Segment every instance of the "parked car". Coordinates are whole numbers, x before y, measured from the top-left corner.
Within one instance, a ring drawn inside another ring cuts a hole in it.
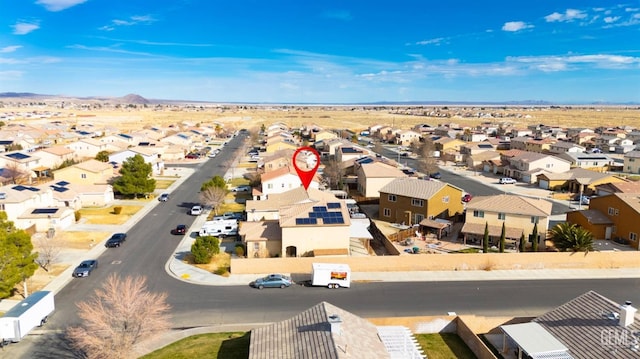
[[[580,199],[580,203],[583,205],[589,205],[590,203],[590,199],[592,199],[588,196],[583,195]]]
[[[509,177],[502,177],[504,178],[500,178],[499,183],[502,184],[514,184],[518,182],[514,179]]]
[[[194,216],[201,215],[203,212],[203,207],[199,205],[196,205],[191,208],[190,213],[192,215],[196,215]]]
[[[232,192],[250,192],[251,190],[251,186],[246,185],[243,185],[236,187],[232,189]]]
[[[256,280],[250,284],[255,288],[259,289],[268,288],[285,288],[291,286],[292,282],[291,278],[285,275],[279,274],[270,274],[268,276],[256,279]]]
[[[436,179],[440,179],[441,177],[441,173],[439,172],[433,172],[435,173],[430,173],[430,178]]]
[[[159,198],[159,201],[163,202],[167,202],[169,199],[169,194],[167,193],[162,193]]]
[[[88,277],[94,269],[98,267],[98,261],[96,260],[86,260],[82,262],[74,269],[74,270],[72,274],[73,277]]]
[[[200,157],[200,155],[196,153],[190,153],[185,156],[186,159],[199,159]]]
[[[179,224],[175,228],[171,230],[171,233],[175,235],[182,235],[186,234],[187,227],[183,224]]]
[[[467,193],[462,196],[462,202],[465,202],[466,203],[470,201],[473,197],[471,194]]]

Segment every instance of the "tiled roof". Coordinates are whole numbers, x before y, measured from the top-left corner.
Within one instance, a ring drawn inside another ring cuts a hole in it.
[[[398,178],[383,186],[379,191],[380,193],[393,194],[405,197],[428,200],[445,187],[447,186],[456,187],[447,183],[439,181],[431,181],[412,178]]]
[[[497,212],[511,214],[539,216],[547,217],[551,214],[552,204],[549,200],[535,199],[521,196],[505,194],[499,195],[474,197],[472,201],[467,204],[467,212],[475,210],[480,210],[490,212]]]
[[[270,194],[268,200],[250,200],[246,201],[246,211],[251,212],[252,210],[259,211],[271,210],[276,211],[282,207],[298,203],[324,201],[339,201],[334,195],[329,192],[320,190],[310,187],[306,190],[302,187],[298,187],[285,192]]]
[[[640,194],[636,193],[614,193],[613,196],[617,196],[623,202],[629,206],[634,210],[639,213],[640,213]],[[607,196],[602,196],[604,197],[597,197],[593,199],[598,200],[601,198],[605,198]]]
[[[289,319],[259,328],[253,329],[250,336],[249,359],[324,359],[361,358],[380,359],[391,358],[378,334],[376,326],[364,319],[326,302],[322,302],[317,305]],[[339,327],[333,334],[329,321],[337,318],[340,322]]]
[[[366,163],[361,165],[361,169],[363,173],[366,178],[380,178],[393,177],[397,178],[402,177],[408,177],[404,173],[397,168],[380,162],[376,162],[372,163]]]
[[[630,345],[633,341],[634,333],[640,331],[640,324],[636,316],[635,322],[625,328],[619,325],[618,317],[621,316],[621,305],[593,291],[590,291],[534,319],[533,322],[538,323],[566,346],[573,357],[598,359],[605,358],[639,358],[638,352],[631,349]],[[622,341],[622,337],[627,339]]]
[[[112,169],[112,165],[109,164],[104,162],[98,161],[94,159],[91,159],[74,165],[74,167],[91,172],[95,172],[95,173],[104,171],[108,169]]]
[[[246,241],[262,241],[273,240],[277,241],[282,239],[282,232],[277,220],[272,221],[246,222],[242,222],[239,231],[239,235],[245,238]]]
[[[471,234],[478,235],[484,235],[485,224],[477,223],[465,223],[461,229],[461,233]],[[506,238],[513,239],[519,239],[523,232],[523,228],[518,228],[505,225],[505,232]],[[500,237],[502,230],[502,226],[489,225],[488,228],[490,236],[495,237]]]
[[[613,223],[608,217],[598,210],[592,210],[590,209],[586,210],[574,211],[581,215],[588,220],[589,223],[598,225],[599,224],[613,224]]]
[[[279,221],[280,227],[294,227],[298,225],[295,219],[302,218],[309,218],[310,214],[309,213],[313,211],[313,207],[318,206],[326,206],[328,202],[320,201],[318,202],[308,202],[295,204],[281,208],[279,214]],[[340,204],[340,209],[332,209],[332,211],[338,211],[342,213],[343,223],[325,224],[322,219],[318,219],[316,224],[308,225],[311,227],[334,226],[350,226],[350,215],[344,201],[337,200],[333,201]]]
[[[61,156],[69,154],[74,153],[74,151],[63,146],[53,146],[51,147],[45,148],[41,150],[41,151],[49,153],[56,155]]]

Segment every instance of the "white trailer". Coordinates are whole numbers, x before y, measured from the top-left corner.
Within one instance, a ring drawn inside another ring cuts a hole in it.
[[[18,342],[31,331],[35,327],[44,325],[47,321],[48,317],[55,309],[54,298],[53,292],[49,291],[38,291],[33,293],[4,314],[0,319],[0,344],[3,345],[10,342]]]
[[[314,286],[324,286],[335,289],[341,287],[350,288],[351,274],[351,270],[348,264],[319,263],[312,263],[312,279],[311,284]]]
[[[226,220],[222,220],[208,221],[204,223],[199,232],[199,236],[214,236],[223,238],[227,236],[234,236],[238,234],[238,224],[237,220],[233,219]]]

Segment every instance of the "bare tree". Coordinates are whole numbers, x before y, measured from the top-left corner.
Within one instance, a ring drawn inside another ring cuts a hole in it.
[[[20,167],[16,162],[8,162],[2,172],[2,177],[6,178],[11,184],[16,184],[25,183],[29,182],[29,172]]]
[[[61,251],[60,245],[54,240],[43,237],[39,237],[35,240],[35,244],[38,250],[38,257],[36,261],[41,268],[48,272],[52,264],[54,264],[57,260]]]
[[[326,163],[323,172],[323,176],[327,179],[330,189],[342,189],[341,186],[343,180],[344,172],[343,167],[342,169],[341,163],[336,160],[331,160]]]
[[[92,359],[125,358],[131,357],[135,344],[141,341],[169,328],[169,314],[170,306],[166,303],[167,293],[152,293],[147,290],[145,277],[127,277],[120,279],[117,275],[111,274],[101,289],[97,289],[93,298],[77,304],[78,314],[82,321],[81,326],[69,328],[67,334],[71,341],[73,346],[84,353],[87,357]]]
[[[227,192],[227,190],[219,187],[210,187],[200,192],[200,201],[205,205],[211,207],[216,215],[218,214],[218,210],[223,203],[224,203]]]
[[[434,157],[435,147],[434,143],[429,139],[425,139],[425,141],[419,145],[416,149],[417,158],[416,163],[419,171],[424,173],[428,175],[439,171],[439,168],[437,164],[437,159],[438,158]]]

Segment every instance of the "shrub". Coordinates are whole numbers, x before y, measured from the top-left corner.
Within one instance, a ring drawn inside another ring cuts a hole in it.
[[[219,240],[217,237],[209,236],[204,236],[200,237],[197,237],[193,244],[192,243],[191,252],[193,255],[195,264],[208,264],[211,260],[213,256],[219,253]]]
[[[236,244],[235,248],[235,252],[238,257],[243,257],[245,254],[245,249],[243,245],[241,244]]]
[[[122,210],[122,207],[121,206],[117,206],[113,208],[113,213],[117,215],[121,214]]]
[[[226,267],[218,267],[214,272],[214,274],[222,276],[226,276],[229,272],[228,268]]]
[[[80,211],[75,211],[74,213],[75,221],[77,222],[81,219],[82,215]]]

